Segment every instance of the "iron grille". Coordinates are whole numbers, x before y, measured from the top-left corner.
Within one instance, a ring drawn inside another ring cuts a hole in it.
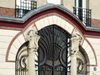
[[[89,9],[78,7],[73,7],[73,13],[78,16],[79,19],[87,26],[91,26],[91,10]]]
[[[37,2],[35,1],[24,0],[20,0],[19,4],[20,3],[19,5],[16,5],[15,13],[15,17],[18,18],[22,18],[25,14],[31,10],[38,8],[37,7]]]
[[[83,59],[77,58],[77,65],[78,63],[77,68],[77,75],[87,75],[87,73],[86,68],[87,70],[86,65],[86,61],[84,64],[82,60]]]
[[[22,46],[19,50],[16,57],[16,61],[15,64],[16,62],[15,69],[16,67],[15,71],[15,75],[27,75],[28,73],[27,60],[28,55],[27,50],[28,42],[27,42],[23,45]]]
[[[69,42],[70,36],[70,35],[62,29],[54,25],[50,25],[52,26],[49,26],[40,30],[39,33],[39,34],[41,37],[39,41],[39,45],[38,54],[39,55],[38,58],[39,56],[38,60],[39,58],[38,63],[38,74],[36,75],[68,75],[68,71],[70,71],[69,69],[70,63],[70,59],[68,57],[69,49],[68,51],[70,44],[70,40]]]

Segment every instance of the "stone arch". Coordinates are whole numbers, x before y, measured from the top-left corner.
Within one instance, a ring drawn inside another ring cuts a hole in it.
[[[60,15],[61,14],[55,13],[57,14],[53,13],[51,14],[47,14],[37,18],[33,21],[30,22],[22,31],[22,32],[15,36],[12,42],[10,43],[9,48],[7,52],[6,61],[11,61],[9,62],[14,61],[15,61],[15,57],[18,50],[21,46],[22,44],[19,45],[18,43],[18,48],[16,49],[13,48],[17,48],[13,46],[17,43],[15,42],[18,42],[18,38],[21,39],[25,40],[21,43],[24,43],[26,41],[24,36],[25,36],[28,30],[31,29],[32,24],[33,25],[35,25],[35,29],[39,30],[43,28],[52,24],[56,24],[58,26],[62,28],[68,32],[70,34],[74,33],[75,30],[77,30],[80,35],[81,35],[83,39],[81,45],[88,55],[91,67],[92,66],[96,66],[97,65],[97,61],[96,57],[95,52],[92,46],[88,41],[89,40],[86,40],[81,31],[80,28],[79,28],[73,23],[69,20]],[[89,54],[87,53],[92,52]]]
[[[25,27],[25,31],[24,29],[20,32],[17,34],[16,34],[15,38],[14,36],[8,47],[7,54],[6,52],[6,57],[5,61],[8,62],[15,62],[15,59],[18,51],[22,45],[26,42],[26,38],[25,37],[29,29],[30,30],[34,24],[31,24],[31,26],[29,22],[29,25],[26,29]],[[36,27],[35,28],[36,30]]]
[[[35,22],[36,28],[39,30],[43,28],[52,24],[55,24],[59,26],[65,30],[70,34],[72,34],[75,30],[76,29],[80,35],[81,35],[83,39],[81,45],[84,50],[85,50],[88,55],[90,64],[88,65],[91,66],[97,66],[97,61],[95,52],[92,46],[88,41],[88,40],[85,39],[85,38],[79,29],[74,25],[68,21],[65,20],[58,16],[54,15],[50,16],[48,16],[39,20]],[[61,25],[61,23],[62,23],[62,24]],[[89,52],[90,52],[90,53],[89,54]]]
[[[22,33],[21,32],[19,33],[13,38],[8,47],[8,49],[6,55],[6,62],[15,62],[15,57],[16,59],[17,52],[21,46],[25,41],[25,39]]]

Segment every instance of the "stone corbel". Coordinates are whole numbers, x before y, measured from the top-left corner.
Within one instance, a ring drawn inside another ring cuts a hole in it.
[[[76,54],[79,50],[79,46],[81,42],[82,38],[79,34],[75,33],[76,34],[72,34],[71,43],[71,55]]]
[[[30,53],[31,52],[36,52],[38,48],[38,42],[40,38],[40,36],[39,36],[37,31],[35,30],[29,30],[27,34],[27,41],[29,41],[28,48]]]

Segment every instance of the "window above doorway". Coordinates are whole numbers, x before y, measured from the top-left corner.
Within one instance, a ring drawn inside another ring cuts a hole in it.
[[[78,16],[79,19],[87,26],[91,26],[91,9],[89,9],[89,1],[87,0],[75,0],[75,7],[73,7],[73,13]]]
[[[22,18],[25,14],[31,10],[38,8],[37,7],[37,2],[36,1],[26,0],[16,0],[16,7],[15,11],[16,9],[15,13],[15,17],[18,18]]]
[[[61,4],[60,0],[47,0],[47,3],[59,4]]]

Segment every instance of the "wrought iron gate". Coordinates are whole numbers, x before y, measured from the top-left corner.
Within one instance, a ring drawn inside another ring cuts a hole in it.
[[[52,26],[49,26],[40,30],[39,33],[39,34],[41,37],[39,42],[38,57],[39,60],[37,61],[38,63],[38,65],[35,65],[39,68],[38,69],[36,73],[36,75],[70,75],[68,74],[69,72],[70,66],[68,65],[70,62],[68,58],[69,52],[68,52],[69,50],[68,49],[70,45],[70,40],[69,42],[70,35],[67,33],[62,29],[54,25],[50,25]]]

